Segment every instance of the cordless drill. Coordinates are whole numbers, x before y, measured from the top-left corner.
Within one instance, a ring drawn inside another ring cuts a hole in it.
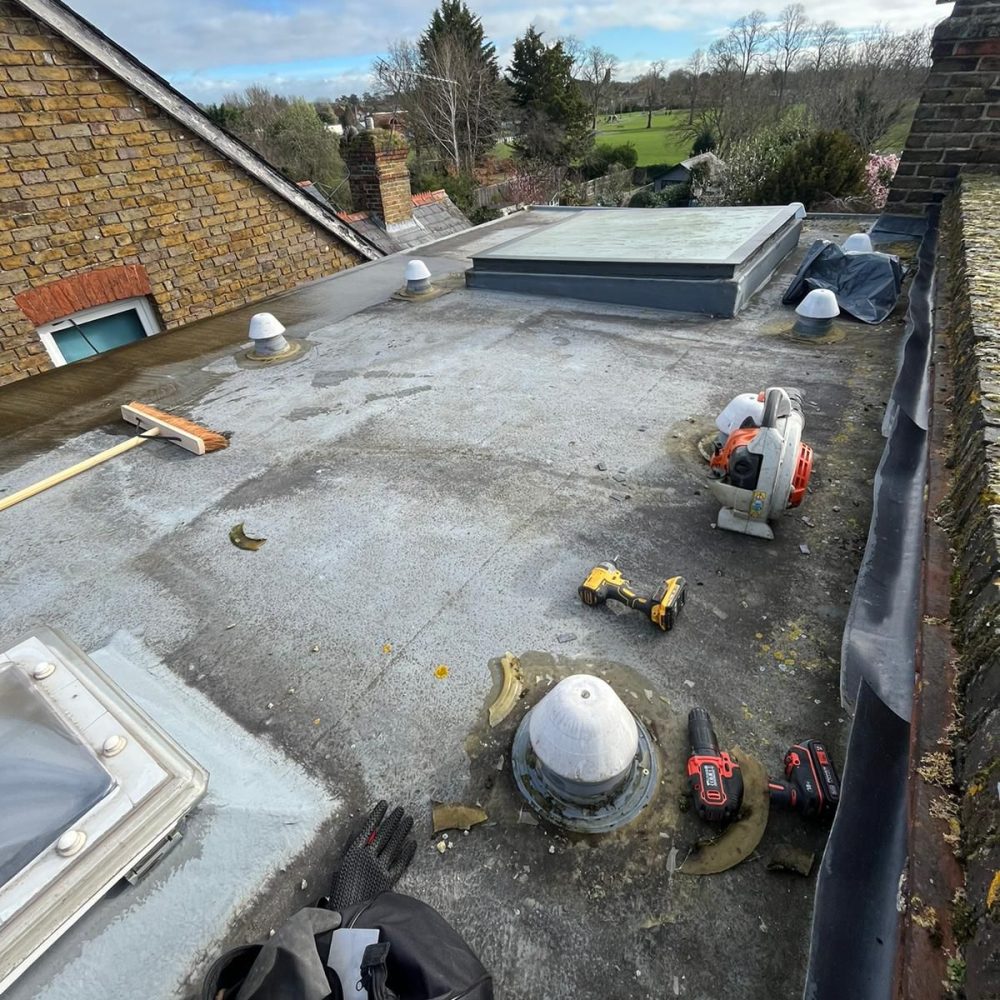
[[[785,780],[769,778],[770,804],[796,810],[805,817],[826,820],[832,819],[840,797],[840,784],[836,769],[824,745],[817,740],[807,739],[794,744],[784,757]]]
[[[641,612],[663,631],[672,629],[677,617],[686,600],[686,581],[681,575],[666,579],[651,597],[637,594],[612,562],[599,564],[592,569],[577,591],[583,603],[592,606],[603,604],[608,599],[613,599]]]
[[[697,707],[690,710],[688,722],[689,740],[691,750],[687,765],[688,780],[692,793],[695,811],[701,819],[711,822],[725,822],[735,817],[739,811],[743,795],[743,781],[739,763],[726,752],[721,750],[708,713],[705,709]]]

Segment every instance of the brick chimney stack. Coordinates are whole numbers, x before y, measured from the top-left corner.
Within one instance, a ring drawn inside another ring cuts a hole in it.
[[[341,142],[341,152],[349,172],[349,182],[355,210],[368,212],[382,223],[387,231],[405,227],[411,223],[413,214],[409,174],[407,163],[408,146],[400,134],[381,129],[363,130],[354,136],[345,136]]]
[[[922,214],[931,206],[941,202],[954,185],[959,174],[1000,170],[1000,5],[994,0],[956,0],[952,14],[938,25],[934,33],[932,53],[933,61],[885,211],[907,214]]]

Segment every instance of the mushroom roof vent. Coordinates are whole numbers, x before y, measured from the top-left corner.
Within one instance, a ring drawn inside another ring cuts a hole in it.
[[[529,736],[532,748],[541,762],[555,774],[575,782],[602,783],[623,774],[635,758],[638,744],[638,731],[634,717],[611,687],[597,676],[573,675],[563,680],[543,698],[531,713],[529,724]]]

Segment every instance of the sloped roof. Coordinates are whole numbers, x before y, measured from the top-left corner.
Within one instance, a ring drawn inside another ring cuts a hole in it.
[[[250,147],[208,119],[199,107],[175,89],[165,80],[83,18],[58,0],[14,0],[18,5],[45,24],[205,142],[209,143],[219,154],[242,169],[320,227],[367,259],[376,259],[384,253],[364,235],[353,228],[332,210],[311,197],[264,160]]]
[[[387,254],[409,249],[436,239],[455,234],[471,228],[472,224],[443,189],[413,195],[413,225],[403,228],[395,228],[389,233],[366,211],[351,213],[339,213],[339,217],[348,223]]]

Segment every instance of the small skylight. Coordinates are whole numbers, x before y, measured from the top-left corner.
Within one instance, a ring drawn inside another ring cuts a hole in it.
[[[41,629],[0,652],[0,881],[0,992],[122,878],[133,876],[168,842],[182,817],[200,800],[207,787],[208,774],[164,733],[81,650],[53,630]]]

